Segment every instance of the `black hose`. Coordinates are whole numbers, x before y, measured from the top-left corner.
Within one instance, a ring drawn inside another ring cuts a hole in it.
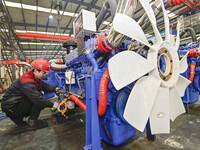
[[[198,41],[197,40],[196,34],[193,28],[189,27],[188,27],[184,29],[185,30],[180,33],[180,38],[186,33],[189,31],[192,38],[192,40],[194,43]]]
[[[96,23],[96,30],[98,30],[105,16],[108,11],[109,7],[111,11],[112,20],[114,17],[117,6],[117,4],[115,0],[107,0],[104,4],[101,10],[100,11],[99,15],[97,16]]]
[[[106,14],[108,9],[109,9],[109,5],[107,1],[106,1],[103,6],[98,16],[97,15],[96,24],[96,30],[98,30],[102,22],[104,17],[105,17]]]
[[[104,118],[102,117],[100,117],[100,121],[105,132],[106,136],[108,139],[111,144],[112,142],[112,138],[110,134],[104,121]]]

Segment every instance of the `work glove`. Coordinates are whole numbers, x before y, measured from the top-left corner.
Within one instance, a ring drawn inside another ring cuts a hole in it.
[[[55,92],[58,93],[60,92],[61,88],[60,87],[56,87]]]
[[[59,103],[58,102],[54,102],[53,107],[52,106],[51,110],[54,111],[58,108]]]

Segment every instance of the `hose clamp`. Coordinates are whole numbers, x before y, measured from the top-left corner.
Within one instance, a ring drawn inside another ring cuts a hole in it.
[[[103,77],[108,78],[106,79],[110,80],[110,77],[106,75],[103,75]]]

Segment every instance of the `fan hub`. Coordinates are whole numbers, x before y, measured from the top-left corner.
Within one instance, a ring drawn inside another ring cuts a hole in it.
[[[164,48],[162,48],[158,51],[157,58],[157,67],[159,74],[160,78],[165,81],[167,81],[172,77],[173,71],[173,60],[171,55],[168,49]]]

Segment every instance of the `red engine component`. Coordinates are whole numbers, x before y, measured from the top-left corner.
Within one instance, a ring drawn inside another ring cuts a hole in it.
[[[62,59],[57,59],[57,64],[63,64],[64,63]]]
[[[192,49],[190,49],[189,52],[189,56],[192,57],[198,57],[199,56],[198,49],[196,48]]]
[[[95,41],[95,49],[96,47],[97,51],[107,53],[115,49],[116,48],[111,47],[106,40],[106,33],[101,33],[97,38]]]
[[[199,7],[200,6],[200,2],[196,2],[193,0],[188,0],[183,3],[188,7],[186,8],[185,8],[179,11],[178,14],[180,15],[188,12],[194,9],[195,8]],[[168,0],[168,1],[169,1],[170,0]]]
[[[79,98],[74,95],[70,95],[70,99],[76,103],[82,110],[86,111],[86,104],[79,99]]]
[[[195,63],[191,63],[190,66],[190,73],[189,80],[192,82],[190,84],[193,82],[195,74]]]
[[[179,5],[185,2],[185,0],[168,0],[168,3],[170,7],[177,5]]]
[[[108,68],[107,68],[104,73],[101,79],[99,87],[99,103],[98,112],[99,116],[105,115],[103,114],[106,112],[107,106],[107,91],[108,85],[110,78]]]
[[[171,7],[175,5],[179,5],[185,2],[185,0],[168,0],[168,3],[170,7]]]

